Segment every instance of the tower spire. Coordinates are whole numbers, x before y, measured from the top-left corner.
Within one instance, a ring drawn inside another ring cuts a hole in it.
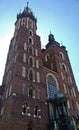
[[[27,2],[27,8],[29,3],[30,2]]]

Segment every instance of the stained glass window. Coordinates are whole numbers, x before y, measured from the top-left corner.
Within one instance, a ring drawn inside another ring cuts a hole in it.
[[[57,84],[56,81],[53,76],[49,75],[47,78],[47,85],[48,93],[48,97],[53,99],[55,94],[58,92]]]

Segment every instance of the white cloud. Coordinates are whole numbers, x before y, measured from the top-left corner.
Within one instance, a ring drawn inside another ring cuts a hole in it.
[[[1,37],[0,38],[0,85],[2,83],[2,79],[3,79],[4,72],[6,61],[8,50],[10,42],[11,39],[13,34],[12,31],[10,31],[5,33],[7,34]]]

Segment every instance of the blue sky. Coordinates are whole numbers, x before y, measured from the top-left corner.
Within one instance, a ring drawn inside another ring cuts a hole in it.
[[[50,31],[54,34],[55,40],[59,42],[61,44],[65,45],[68,51],[68,53],[70,60],[76,83],[79,89],[79,53],[78,55],[79,49],[79,0],[28,0],[29,2],[29,6],[35,14],[35,15],[37,18],[37,25],[38,29],[37,30],[37,34],[40,35],[41,39],[42,46],[44,46],[47,44],[48,40],[48,36],[50,32]],[[25,0],[12,0],[14,1],[8,0],[2,0],[0,3],[0,43],[1,47],[0,56],[1,61],[0,64],[0,84],[1,84],[5,66],[8,49],[10,43],[10,39],[12,38],[14,31],[15,26],[14,25],[16,20],[16,16],[20,11],[21,9],[22,11],[27,4],[27,1]]]

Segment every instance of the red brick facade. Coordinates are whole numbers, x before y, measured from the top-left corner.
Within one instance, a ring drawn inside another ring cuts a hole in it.
[[[55,41],[54,37],[51,33],[49,36],[49,41],[47,45],[46,44],[46,49],[41,49],[41,43],[40,38],[36,33],[37,26],[36,25],[37,20],[36,19],[31,11],[28,6],[27,6],[22,13],[17,15],[17,20],[15,24],[15,30],[14,35],[11,41],[8,54],[7,59],[4,76],[3,80],[3,84],[5,84],[5,87],[3,95],[3,101],[1,110],[0,123],[0,130],[31,130],[45,130],[49,129],[51,110],[49,108],[49,103],[51,98],[52,105],[54,100],[54,95],[58,92],[62,93],[67,97],[68,101],[68,109],[72,116],[77,115],[79,114],[79,107],[78,92],[74,78],[72,70],[68,56],[66,48]],[[52,88],[50,90],[51,84],[53,84]]]

